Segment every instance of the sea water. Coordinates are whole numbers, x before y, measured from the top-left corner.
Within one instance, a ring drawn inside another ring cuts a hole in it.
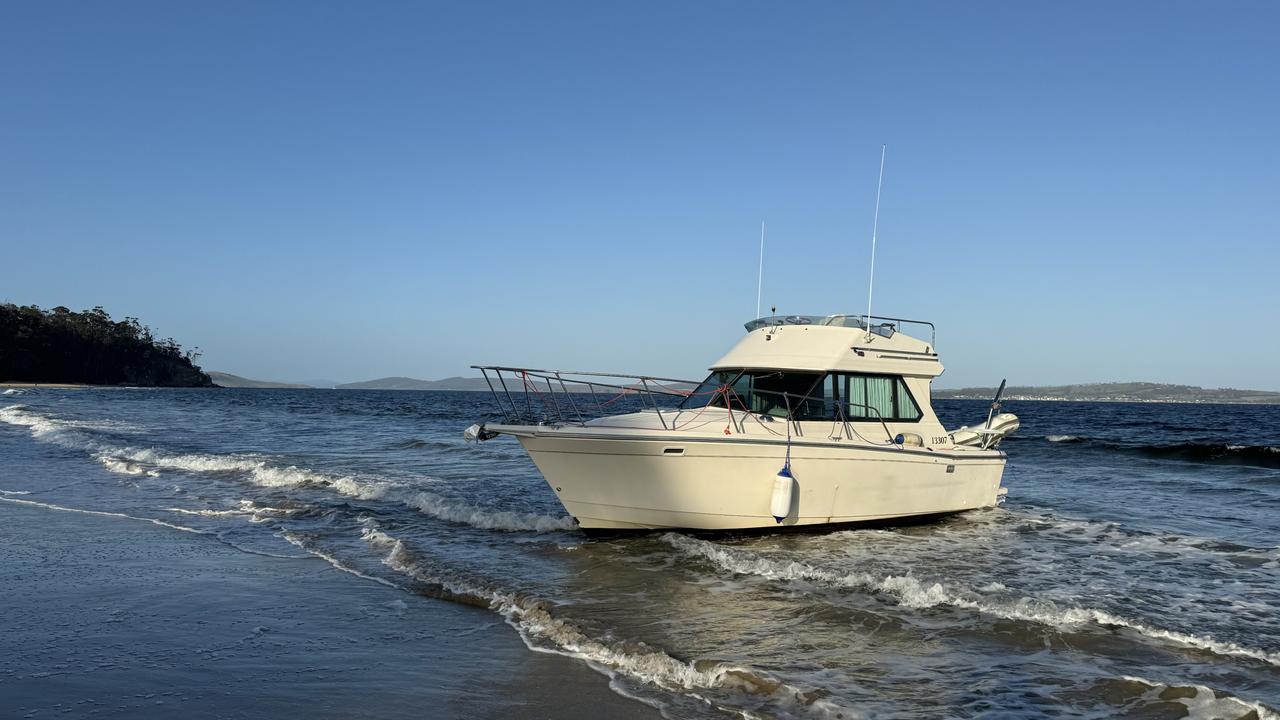
[[[0,440],[9,458],[49,472],[0,473],[0,520],[9,507],[72,511],[214,537],[239,551],[299,562],[322,560],[358,582],[377,583],[411,596],[484,608],[534,651],[561,654],[607,675],[617,694],[656,706],[668,717],[1276,717],[1280,702],[1280,407],[1158,404],[1010,402],[1023,427],[1005,443],[1007,500],[1000,506],[905,527],[733,535],[662,532],[594,538],[578,532],[517,442],[504,438],[467,446],[461,430],[496,411],[487,394],[376,391],[37,389],[0,403]],[[986,419],[985,403],[943,400],[936,408],[949,428]],[[503,672],[502,667],[476,667],[477,678]]]

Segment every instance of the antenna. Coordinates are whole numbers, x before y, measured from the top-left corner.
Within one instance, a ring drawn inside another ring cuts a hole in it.
[[[872,295],[873,291],[877,233],[878,229],[878,215],[882,185],[886,146],[882,144],[882,150],[874,213],[871,252],[870,274],[868,288],[868,308],[866,318],[866,330],[869,338],[871,334]]]
[[[762,291],[763,263],[763,256],[765,240],[765,222],[761,222],[761,230],[758,281],[756,319],[760,318],[761,295]]]

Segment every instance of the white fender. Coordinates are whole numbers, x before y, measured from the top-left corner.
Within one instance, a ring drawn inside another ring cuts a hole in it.
[[[793,491],[794,480],[788,465],[778,472],[774,482],[771,501],[771,514],[779,525],[789,515]]]

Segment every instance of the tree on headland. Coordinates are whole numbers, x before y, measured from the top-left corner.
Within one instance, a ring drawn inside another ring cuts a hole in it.
[[[198,348],[186,352],[171,338],[157,340],[151,329],[130,316],[117,322],[100,306],[78,313],[60,305],[47,311],[35,306],[21,306],[0,303],[0,381],[183,387],[212,387],[211,379],[194,364],[199,357]]]

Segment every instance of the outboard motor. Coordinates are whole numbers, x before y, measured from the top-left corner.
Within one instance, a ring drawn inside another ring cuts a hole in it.
[[[1016,415],[1011,413],[1001,413],[997,414],[1002,405],[1001,400],[1007,380],[1003,378],[990,407],[987,422],[975,427],[965,426],[951,433],[950,436],[955,445],[979,447],[983,449],[996,449],[1002,439],[1016,431],[1020,426],[1020,422]]]

